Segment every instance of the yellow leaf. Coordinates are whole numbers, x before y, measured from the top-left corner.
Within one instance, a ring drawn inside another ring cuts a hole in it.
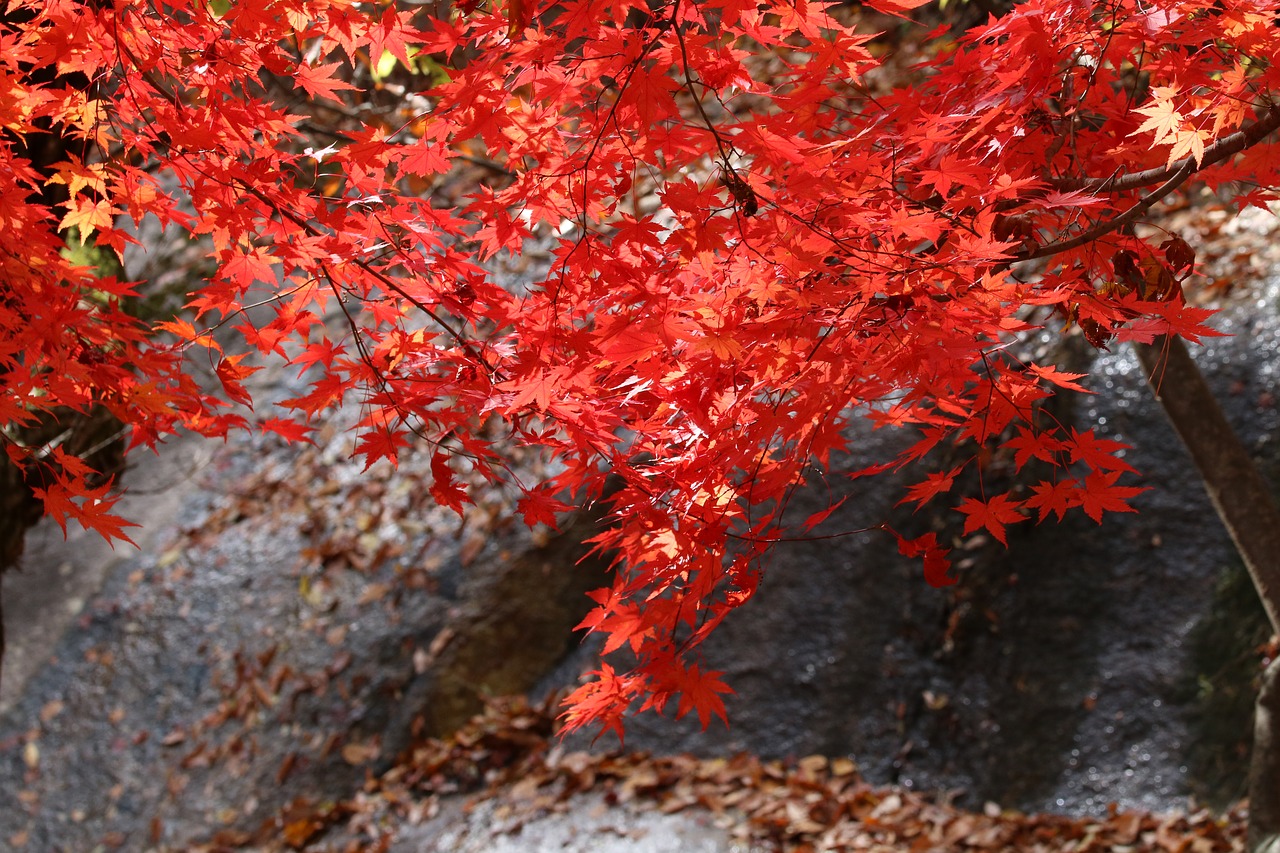
[[[65,203],[70,209],[60,224],[60,229],[77,228],[79,233],[81,245],[84,245],[90,235],[96,230],[108,229],[112,226],[114,214],[118,212],[105,200],[94,201],[84,197],[77,197]]]
[[[1129,135],[1134,136],[1149,131],[1153,132],[1155,145],[1161,144],[1180,130],[1184,122],[1184,116],[1174,107],[1173,98],[1177,90],[1170,87],[1157,87],[1152,91],[1156,99],[1150,105],[1136,109],[1135,111],[1149,118],[1140,127]]]

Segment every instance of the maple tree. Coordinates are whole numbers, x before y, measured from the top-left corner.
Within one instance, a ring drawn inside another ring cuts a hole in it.
[[[928,475],[905,495],[913,503],[953,501],[967,532],[985,530],[1002,542],[1014,522],[1131,510],[1120,445],[1055,421],[1041,403],[1079,380],[1017,345],[1042,329],[1078,329],[1094,346],[1203,338],[1209,312],[1184,301],[1180,283],[1195,267],[1195,251],[1180,238],[1141,227],[1155,205],[1194,182],[1260,206],[1275,197],[1280,161],[1267,139],[1280,126],[1277,3],[1251,0],[1031,0],[960,35],[945,27],[921,36],[918,63],[896,63],[873,27],[920,6],[919,0],[877,0],[862,7],[784,0],[518,0],[415,6],[345,0],[147,0],[10,0],[0,35],[0,383],[0,422],[21,426],[53,413],[103,407],[129,426],[131,448],[150,447],[178,429],[216,436],[251,428],[305,441],[314,418],[354,397],[364,405],[358,450],[371,463],[429,443],[436,500],[462,511],[470,479],[509,484],[528,524],[551,524],[570,507],[602,498],[610,475],[613,524],[594,542],[617,566],[584,625],[633,655],[624,667],[605,666],[568,700],[567,723],[621,731],[624,712],[638,708],[723,718],[725,685],[698,661],[698,643],[756,590],[763,553],[788,530],[782,511],[808,471],[846,449],[851,420],[916,430],[919,441],[868,476],[962,446],[968,461]],[[88,242],[120,254],[148,216],[205,241],[216,269],[175,317],[144,323],[125,310],[138,285],[78,264],[67,247]],[[8,459],[37,478],[46,513],[127,540],[126,524],[88,466],[56,443],[27,445],[4,432]],[[255,350],[304,370],[310,390],[275,411],[248,414]],[[552,244],[551,269],[519,288],[500,286],[486,264],[537,239]],[[938,533],[881,528],[936,586],[955,582]],[[1028,490],[990,486],[982,477],[986,447],[1011,447],[1017,469],[1038,472]],[[64,159],[38,171],[22,142],[53,127],[73,142]],[[433,204],[431,190],[478,161],[487,175],[466,197]],[[554,464],[543,482],[524,482],[503,455],[521,446]],[[212,364],[221,388],[209,392],[190,376],[193,359]],[[333,310],[346,316],[346,333],[331,336],[321,319]],[[953,495],[963,472],[978,475],[978,494]],[[51,204],[41,193],[55,184],[66,197]],[[273,315],[251,324],[249,306]]]

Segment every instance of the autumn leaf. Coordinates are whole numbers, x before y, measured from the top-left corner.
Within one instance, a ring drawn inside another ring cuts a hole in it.
[[[1107,471],[1137,473],[1131,465],[1121,459],[1120,455],[1131,448],[1125,443],[1110,439],[1099,438],[1092,428],[1081,433],[1072,428],[1068,445],[1073,461],[1083,463],[1098,471]]]
[[[587,726],[598,727],[597,739],[606,732],[614,732],[622,745],[625,736],[623,715],[634,695],[635,682],[633,676],[619,675],[609,663],[602,663],[600,669],[592,673],[586,682],[567,696],[564,703],[565,709],[561,716],[566,731],[571,732]]]
[[[1027,369],[1034,375],[1061,388],[1082,393],[1093,393],[1079,384],[1075,381],[1088,375],[1084,373],[1076,373],[1061,371],[1052,366],[1030,364]]]
[[[573,509],[571,505],[554,498],[544,490],[535,489],[526,493],[517,501],[517,510],[522,516],[526,524],[531,527],[540,524],[546,525],[554,529],[558,526],[557,514],[567,512]]]
[[[76,196],[66,204],[68,211],[61,221],[59,227],[63,229],[77,229],[81,245],[85,244],[90,236],[95,232],[110,229],[114,221],[114,216],[120,212],[105,200],[96,200],[86,196]]]
[[[312,97],[342,103],[337,93],[341,91],[358,91],[357,87],[334,77],[332,73],[342,65],[338,61],[326,64],[312,65],[301,64],[294,70],[293,78],[298,85]]]
[[[677,720],[692,711],[696,712],[703,730],[708,728],[713,717],[717,717],[728,726],[722,694],[733,694],[733,690],[720,679],[722,672],[706,671],[695,665],[677,673],[674,680],[675,688],[681,692],[676,714]]]
[[[998,495],[986,501],[968,497],[958,505],[957,509],[966,516],[964,532],[968,534],[980,529],[986,529],[1002,544],[1007,545],[1006,525],[1027,520],[1018,509],[1022,504],[1004,495]]]
[[[450,508],[461,515],[464,504],[470,502],[465,490],[457,481],[454,473],[448,462],[448,456],[438,449],[433,452],[431,461],[432,483],[430,488],[431,494],[438,504]]]
[[[392,429],[384,427],[371,429],[361,434],[357,440],[355,452],[366,460],[366,470],[381,459],[387,459],[393,463],[398,461],[400,451],[408,446],[408,442],[403,435]]]
[[[1100,524],[1104,512],[1137,512],[1129,503],[1130,499],[1148,490],[1148,487],[1127,487],[1114,485],[1123,472],[1097,470],[1086,477],[1080,496],[1080,505],[1089,517]]]
[[[410,174],[424,177],[447,172],[451,164],[447,151],[442,145],[425,140],[421,140],[413,145],[404,149],[400,162],[404,171]]]
[[[909,487],[903,499],[899,501],[899,505],[913,501],[917,503],[917,511],[936,496],[950,491],[957,475],[961,472],[962,468],[958,467],[945,472],[932,472],[927,475],[925,481]]]
[[[277,435],[290,442],[299,442],[314,443],[310,437],[310,428],[305,424],[283,418],[276,417],[263,419],[259,423],[259,427],[264,433],[269,432]]]
[[[935,533],[929,533],[911,540],[898,536],[899,551],[904,556],[911,558],[922,558],[925,580],[932,587],[939,588],[954,585],[959,581],[951,572],[951,563],[948,557],[948,550],[939,544]]]
[[[255,247],[245,251],[230,250],[227,254],[227,258],[223,263],[220,270],[222,276],[246,288],[256,282],[275,283],[276,276],[273,266],[274,260],[260,247]]]
[[[1015,466],[1020,470],[1033,458],[1052,464],[1057,464],[1058,454],[1066,448],[1065,443],[1060,439],[1046,432],[1033,430],[1020,424],[1016,429],[1016,435],[1004,442],[1003,448],[1015,450]]]
[[[81,480],[74,480],[68,484],[56,481],[44,488],[34,487],[32,492],[42,502],[44,512],[52,517],[66,536],[68,520],[75,520],[86,530],[97,533],[114,546],[113,540],[119,540],[139,547],[123,530],[128,527],[138,527],[138,524],[110,512],[119,499],[120,495],[108,495],[112,484],[106,483],[91,489]]]
[[[1052,513],[1061,521],[1069,509],[1081,504],[1082,490],[1075,480],[1065,478],[1051,483],[1043,482],[1032,485],[1033,496],[1026,500],[1025,507],[1038,510],[1042,522]]]
[[[901,17],[906,13],[926,4],[930,0],[869,0],[866,5],[882,13]]]
[[[1147,116],[1147,120],[1129,135],[1134,136],[1149,132],[1153,133],[1155,145],[1161,144],[1169,137],[1173,136],[1182,126],[1184,119],[1174,104],[1174,98],[1178,93],[1175,87],[1153,87],[1151,91],[1152,103],[1135,109],[1137,113]]]
[[[232,399],[247,406],[252,406],[252,397],[242,384],[244,379],[263,368],[260,366],[243,364],[246,354],[223,357],[215,367],[215,372],[226,394]]]

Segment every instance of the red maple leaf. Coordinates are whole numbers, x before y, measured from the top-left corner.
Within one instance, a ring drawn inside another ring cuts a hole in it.
[[[1115,440],[1098,438],[1093,429],[1078,433],[1073,427],[1068,444],[1073,461],[1083,463],[1098,471],[1107,471],[1137,473],[1136,469],[1118,457],[1131,446]]]
[[[702,670],[697,664],[684,669],[678,670],[672,676],[673,683],[681,695],[677,706],[676,719],[682,718],[691,711],[695,711],[704,730],[708,728],[713,717],[718,717],[728,726],[724,702],[720,694],[731,694],[735,692],[719,678],[724,672]]]
[[[940,546],[935,533],[929,533],[915,539],[908,540],[898,536],[899,552],[908,557],[923,557],[924,576],[928,585],[939,588],[954,585],[959,580],[951,574],[951,563],[948,557],[949,550]]]
[[[1128,502],[1132,498],[1148,489],[1148,487],[1128,487],[1115,485],[1115,481],[1121,476],[1121,471],[1095,471],[1086,477],[1080,496],[1080,504],[1088,516],[1100,524],[1104,512],[1137,512]]]
[[[65,536],[67,532],[66,521],[73,518],[86,530],[96,532],[110,543],[117,539],[138,547],[136,543],[124,532],[125,528],[139,525],[109,511],[119,500],[120,495],[110,495],[111,483],[105,483],[95,488],[89,488],[82,480],[74,479],[65,483],[57,479],[44,488],[33,488],[32,493],[42,502],[44,511],[58,523]]]
[[[431,494],[438,504],[452,509],[461,515],[464,504],[470,502],[465,489],[457,481],[454,473],[448,462],[448,455],[437,449],[433,454],[431,462],[432,482],[430,489]]]
[[[899,505],[912,501],[917,502],[917,510],[922,507],[936,496],[948,492],[952,487],[956,476],[964,469],[962,465],[945,472],[932,472],[927,475],[925,481],[909,487],[903,499],[899,501]]]
[[[337,93],[341,91],[358,91],[356,87],[340,79],[335,78],[333,72],[340,67],[342,63],[336,62],[317,65],[300,64],[295,70],[293,76],[296,84],[313,97],[343,103]]]
[[[1050,513],[1054,513],[1060,521],[1070,508],[1080,505],[1082,491],[1076,481],[1066,478],[1051,483],[1043,482],[1032,485],[1033,496],[1024,502],[1026,507],[1038,510],[1042,521],[1046,519]]]
[[[1007,545],[1006,532],[1006,525],[1027,520],[1026,516],[1017,510],[1023,503],[1009,498],[1007,494],[993,497],[986,501],[973,498],[966,499],[956,508],[967,516],[964,527],[965,534],[981,529],[986,529],[1000,542]]]
[[[1004,448],[1015,450],[1015,465],[1020,471],[1033,457],[1045,462],[1054,463],[1058,461],[1058,455],[1066,446],[1061,440],[1044,431],[1037,431],[1021,425],[1016,428],[1017,436],[1004,442]]]

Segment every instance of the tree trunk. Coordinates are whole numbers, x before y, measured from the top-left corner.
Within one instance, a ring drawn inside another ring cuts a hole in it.
[[[1254,735],[1249,776],[1250,818],[1248,849],[1254,853],[1280,853],[1280,658],[1276,658],[1264,671],[1260,690],[1255,707]]]
[[[1227,420],[1181,338],[1161,336],[1152,345],[1134,344],[1135,351],[1157,398],[1190,453],[1213,504],[1236,545],[1269,618],[1273,632],[1280,632],[1280,511],[1269,486]],[[1253,853],[1280,853],[1280,669],[1274,660],[1265,670],[1255,712],[1254,740],[1249,778],[1250,824],[1248,848]]]

